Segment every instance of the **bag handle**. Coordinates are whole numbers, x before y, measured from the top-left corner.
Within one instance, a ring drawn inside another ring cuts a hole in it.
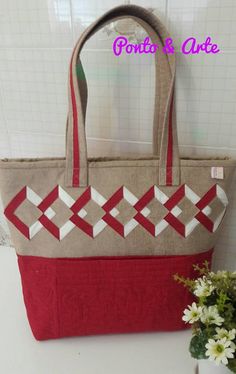
[[[70,63],[69,78],[69,110],[67,131],[66,152],[66,185],[69,187],[84,187],[88,185],[88,173],[87,150],[85,130],[85,120],[87,97],[87,87],[84,73],[80,59],[80,55],[82,48],[85,43],[92,35],[109,22],[122,18],[132,18],[142,26],[148,33],[152,40],[159,40],[159,45],[163,48],[169,35],[165,28],[156,16],[142,7],[131,5],[122,5],[111,10],[106,13],[83,32],[74,49]],[[155,100],[154,129],[154,138],[153,147],[155,154],[158,150],[160,156],[159,165],[159,185],[179,185],[180,172],[179,167],[179,158],[175,111],[174,98],[175,62],[175,58],[174,54],[165,55],[159,50],[157,69],[158,75],[161,77],[160,84]]]
[[[156,54],[155,55],[156,80],[155,89],[155,95],[153,127],[153,153],[159,155],[160,146],[161,142],[161,127],[157,125],[164,123],[163,122],[165,112],[166,100],[167,100],[166,95],[168,91],[169,86],[169,82],[167,78],[163,73],[163,67],[165,63],[165,56]],[[82,109],[83,113],[87,112],[86,111],[87,99],[87,84],[82,65],[80,59],[77,59],[77,75],[82,78],[82,79],[79,85],[78,81],[78,89],[81,91]],[[158,45],[161,45],[161,42],[158,36],[150,26],[148,26],[149,30],[149,35],[151,36],[152,42]],[[147,29],[147,25],[143,24],[143,27]],[[80,90],[80,84],[83,85],[82,90]]]

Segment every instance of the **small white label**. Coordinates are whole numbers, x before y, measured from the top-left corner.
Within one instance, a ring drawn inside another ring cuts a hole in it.
[[[222,167],[212,167],[211,170],[211,177],[214,179],[224,179],[224,168]]]

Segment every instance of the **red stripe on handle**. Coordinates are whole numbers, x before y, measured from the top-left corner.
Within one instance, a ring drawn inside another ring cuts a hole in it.
[[[171,186],[172,184],[172,176],[173,150],[173,141],[172,122],[173,103],[173,92],[171,101],[169,118],[168,133],[168,138],[167,157],[166,176],[166,184],[167,186]]]
[[[79,183],[80,165],[79,148],[78,127],[78,121],[77,110],[75,94],[72,72],[72,63],[75,51],[74,49],[74,51],[71,59],[70,68],[70,78],[71,98],[72,102],[73,122],[73,170],[72,183],[73,187],[79,187]]]

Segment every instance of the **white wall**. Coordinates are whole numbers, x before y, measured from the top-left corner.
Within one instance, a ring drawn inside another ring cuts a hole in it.
[[[0,157],[59,156],[64,154],[64,138],[67,109],[67,69],[72,47],[83,29],[105,11],[121,2],[113,0],[1,0],[0,2]],[[186,37],[195,36],[201,43],[210,35],[221,49],[221,53],[214,55],[203,55],[185,56],[178,53],[177,105],[179,137],[182,155],[202,156],[227,155],[236,156],[236,0],[136,0],[136,4],[157,9],[160,17],[170,30],[177,48]],[[149,56],[129,56],[114,57],[111,49],[114,34],[109,37],[104,32],[100,33],[90,41],[83,52],[83,61],[89,84],[89,101],[87,121],[87,131],[90,154],[116,153],[127,150],[138,151],[151,151],[154,71],[153,66],[153,58]],[[236,223],[235,179],[232,188],[232,204],[227,216],[223,233],[216,249],[215,264],[219,267],[236,268],[236,232],[234,228]]]

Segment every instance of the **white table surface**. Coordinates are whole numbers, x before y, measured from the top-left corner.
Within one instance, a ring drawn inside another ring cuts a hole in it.
[[[194,374],[196,363],[190,356],[188,352],[188,347],[190,335],[189,331],[174,333],[156,333],[85,337],[71,338],[41,342],[35,341],[31,333],[27,320],[21,292],[21,287],[15,252],[12,248],[0,247],[0,373],[5,374]]]

